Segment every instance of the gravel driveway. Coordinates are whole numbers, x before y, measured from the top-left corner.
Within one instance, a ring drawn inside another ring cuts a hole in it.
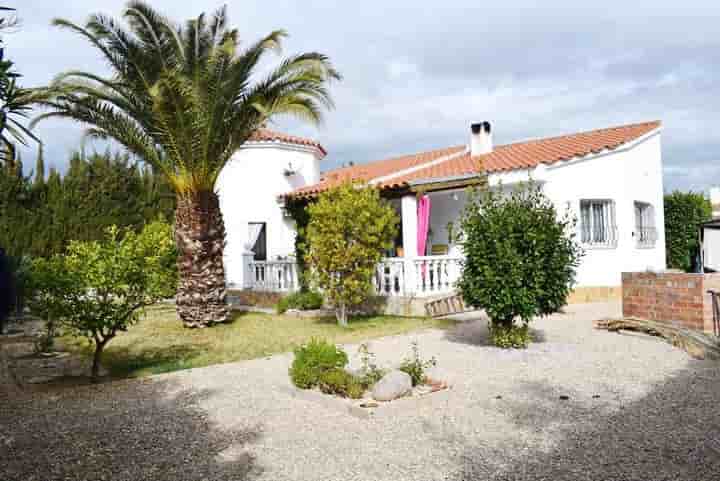
[[[696,361],[661,341],[640,335],[618,334],[592,329],[591,320],[620,314],[617,304],[588,304],[569,307],[567,313],[534,322],[538,341],[525,351],[503,351],[487,346],[485,321],[471,315],[451,331],[434,330],[373,341],[371,347],[382,364],[397,362],[417,339],[423,356],[435,356],[452,381],[454,388],[419,399],[401,400],[382,407],[382,414],[372,419],[361,419],[318,402],[295,397],[286,375],[291,355],[216,366],[148,378],[65,390],[54,393],[0,398],[0,480],[8,480],[307,480],[649,480],[720,480],[720,363]]]

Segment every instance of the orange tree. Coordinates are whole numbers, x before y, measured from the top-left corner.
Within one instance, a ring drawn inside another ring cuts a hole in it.
[[[371,187],[362,187],[348,183],[321,193],[317,200],[308,206],[309,222],[306,231],[307,241],[306,258],[311,278],[321,290],[330,303],[335,307],[338,324],[347,326],[348,310],[364,301],[371,293],[373,276],[384,251],[392,247],[399,220],[397,214],[390,204],[381,198],[378,189]]]

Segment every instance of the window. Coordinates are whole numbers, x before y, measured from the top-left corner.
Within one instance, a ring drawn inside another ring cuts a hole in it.
[[[581,200],[581,242],[587,245],[594,246],[615,247],[617,243],[617,231],[615,221],[615,203],[611,200]]]
[[[635,230],[634,235],[637,246],[647,248],[654,247],[656,239],[655,219],[653,206],[649,203],[639,202],[634,202],[635,220]]]
[[[248,224],[248,237],[249,241],[247,245],[252,246],[250,250],[254,253],[254,260],[259,261],[263,261],[267,260],[266,222],[252,222]]]

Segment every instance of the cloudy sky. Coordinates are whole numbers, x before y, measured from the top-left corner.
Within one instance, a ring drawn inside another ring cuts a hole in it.
[[[351,161],[357,163],[426,149],[466,143],[471,120],[491,120],[494,126],[496,144],[660,118],[664,122],[663,147],[666,189],[703,189],[720,182],[720,131],[717,127],[720,110],[720,2],[691,0],[515,1],[446,0],[442,2],[365,0],[361,2],[313,1],[155,0],[151,3],[179,21],[228,3],[231,21],[249,42],[278,27],[290,31],[284,53],[317,50],[328,54],[345,77],[332,87],[337,106],[320,129],[280,120],[277,129],[318,138],[330,152],[325,168]],[[23,27],[5,38],[7,56],[15,60],[27,86],[42,85],[62,70],[78,68],[101,72],[106,69],[92,48],[79,38],[49,26],[51,19],[60,16],[82,23],[91,11],[119,15],[125,2],[113,0],[6,0],[3,4],[17,8]],[[70,151],[78,146],[82,129],[64,121],[53,121],[37,128],[46,145],[47,161],[62,170]]]

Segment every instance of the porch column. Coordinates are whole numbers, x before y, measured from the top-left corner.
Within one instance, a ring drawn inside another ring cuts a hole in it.
[[[417,198],[415,194],[412,194],[401,197],[401,211],[403,239],[403,257],[405,258],[404,269],[405,273],[404,286],[405,294],[410,295],[414,294],[416,289],[416,280],[414,260],[417,255]]]

